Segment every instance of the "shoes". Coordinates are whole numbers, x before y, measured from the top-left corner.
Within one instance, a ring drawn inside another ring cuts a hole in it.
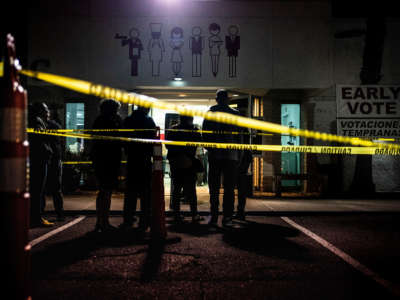
[[[217,215],[213,215],[209,218],[208,223],[208,225],[213,226],[217,225],[218,221],[218,217]]]
[[[127,230],[131,228],[132,228],[133,223],[132,225],[132,223],[128,223],[124,222],[122,223],[117,227],[122,230]]]
[[[197,215],[192,216],[192,223],[198,223],[203,220],[204,220],[204,218],[197,214]]]
[[[180,224],[184,223],[184,217],[180,215],[175,215],[174,218],[174,223],[176,224]]]
[[[49,221],[46,219],[42,217],[40,223],[41,226],[45,227],[49,227],[54,226],[54,223]]]
[[[117,230],[118,229],[110,224],[100,225],[98,222],[95,227],[94,232],[99,233],[109,233]]]
[[[235,219],[236,219],[240,220],[245,221],[245,213],[243,212],[238,212],[232,217]]]
[[[232,217],[223,217],[222,221],[222,225],[225,227],[228,227],[233,226]]]
[[[144,218],[140,218],[139,221],[139,223],[138,228],[142,231],[146,231],[149,227],[149,222],[146,217],[144,220]]]

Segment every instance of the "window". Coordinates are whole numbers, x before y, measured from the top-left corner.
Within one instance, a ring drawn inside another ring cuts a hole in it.
[[[85,118],[84,110],[85,106],[84,103],[66,103],[66,129],[84,129],[84,116]],[[72,138],[66,138],[66,150],[72,153],[79,153],[83,151],[84,143],[84,139]]]

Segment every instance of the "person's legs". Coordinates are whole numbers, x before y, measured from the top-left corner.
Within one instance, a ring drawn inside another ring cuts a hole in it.
[[[244,215],[245,207],[246,203],[247,189],[247,173],[240,173],[238,177],[238,185],[237,183],[238,191],[238,202],[237,209],[238,215]]]
[[[179,170],[173,170],[172,174],[173,184],[173,189],[171,193],[173,206],[174,216],[175,221],[179,222],[183,220],[181,220],[180,209],[180,204],[181,192],[184,188],[183,192],[185,193],[184,181],[185,179],[183,175]]]
[[[210,198],[211,221],[212,223],[216,223],[218,219],[219,203],[219,192],[221,180],[221,165],[220,161],[216,160],[209,160],[209,166],[208,179]]]
[[[225,220],[231,219],[233,214],[234,208],[234,199],[235,201],[234,190],[236,181],[237,173],[237,161],[231,160],[225,160],[222,162],[223,166],[223,184],[224,188],[223,205],[223,214]]]
[[[111,227],[109,223],[109,213],[111,202],[112,189],[103,188],[101,187],[98,193],[96,200],[96,205],[97,221],[95,230],[98,230],[103,231],[109,229],[109,227]]]
[[[49,166],[48,173],[48,183],[49,183],[48,187],[52,195],[54,207],[57,216],[60,220],[64,218],[63,200],[62,189],[62,164],[61,160],[52,160]]]
[[[142,169],[142,173],[143,175],[140,181],[141,187],[141,193],[140,197],[141,201],[140,203],[141,209],[141,213],[139,223],[140,228],[145,230],[150,226],[151,206],[151,200],[152,202],[151,195],[152,169],[151,160],[146,160],[144,165]]]
[[[41,224],[42,203],[41,203],[44,191],[44,187],[46,180],[46,164],[42,163],[31,158],[30,161],[30,177],[29,175],[30,183],[29,187],[30,191],[30,221],[32,226],[37,226]]]

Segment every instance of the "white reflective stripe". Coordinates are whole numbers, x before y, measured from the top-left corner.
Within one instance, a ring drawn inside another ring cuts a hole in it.
[[[27,162],[25,158],[10,158],[6,159],[0,159],[0,192],[23,192],[26,190],[27,180]]]
[[[157,161],[153,161],[153,171],[162,171],[162,161],[160,160],[155,160]]]
[[[17,108],[11,108],[5,107],[7,108],[0,109],[0,140],[7,141],[13,141],[20,142],[26,139],[26,118],[24,110]]]

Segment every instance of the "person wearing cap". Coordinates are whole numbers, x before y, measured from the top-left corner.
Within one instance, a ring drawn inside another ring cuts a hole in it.
[[[210,198],[210,204],[211,216],[209,222],[210,225],[216,225],[218,221],[219,203],[219,193],[221,182],[223,178],[223,187],[224,191],[223,198],[223,216],[222,223],[225,227],[231,225],[234,208],[234,190],[236,182],[239,157],[239,150],[227,149],[207,148],[208,152],[208,158],[209,166],[208,179]],[[236,132],[240,130],[237,126],[206,120],[204,120],[202,127],[203,131],[213,131],[213,133],[203,133],[203,140],[207,142],[228,143],[236,144],[241,142],[241,137],[237,134],[231,134],[227,132]],[[229,106],[229,101],[228,92],[223,89],[219,89],[216,94],[217,105],[212,106],[209,111],[212,112],[221,112],[235,115],[239,115],[239,112]]]

